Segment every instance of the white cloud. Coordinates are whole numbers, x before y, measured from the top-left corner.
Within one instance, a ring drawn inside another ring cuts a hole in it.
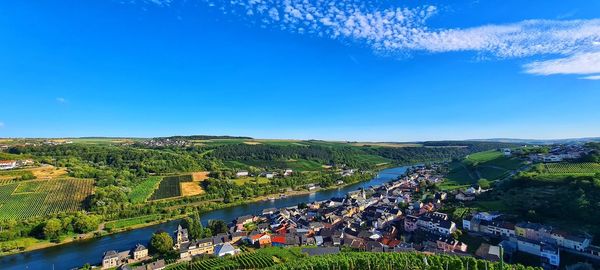
[[[57,97],[56,100],[57,102],[63,104],[67,103],[67,100],[65,98],[61,97]]]
[[[0,122],[0,128],[3,128],[5,126],[4,122]]]
[[[537,61],[525,66],[526,72],[545,75],[556,74],[589,74],[576,71],[596,70],[597,62],[576,60],[587,66],[576,68],[568,61],[585,57],[587,53],[592,54],[600,52],[600,19],[578,20],[529,20],[506,24],[496,24],[465,28],[432,29],[427,24],[427,20],[439,12],[436,6],[424,6],[412,8],[390,6],[381,9],[381,2],[372,0],[348,0],[344,1],[318,0],[202,0],[219,7],[226,14],[241,14],[242,18],[257,23],[263,27],[272,27],[298,33],[306,33],[328,38],[361,43],[371,47],[376,53],[401,55],[414,52],[439,53],[458,51],[475,52],[480,58],[518,58],[545,55],[553,55],[558,59],[547,61]],[[175,0],[147,0],[164,6],[172,4]],[[548,65],[559,63],[565,67],[554,71]]]
[[[593,75],[589,76],[583,77],[580,79],[593,80],[600,80],[600,75]]]
[[[524,66],[526,72],[532,74],[543,75],[566,74],[595,74],[600,73],[600,51],[596,52],[579,53],[566,57],[557,59],[542,61],[536,61]]]

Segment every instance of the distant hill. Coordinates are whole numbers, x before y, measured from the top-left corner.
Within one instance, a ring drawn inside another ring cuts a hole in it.
[[[556,139],[526,139],[504,138],[478,139],[468,140],[469,141],[492,142],[518,143],[521,144],[537,144],[541,145],[552,144],[564,144],[579,143],[596,142],[600,142],[600,137],[587,137],[585,138],[578,138]]]
[[[173,139],[192,140],[203,140],[224,139],[253,139],[252,137],[242,136],[238,136],[218,135],[190,135],[186,136],[179,136],[159,137],[153,139]]]

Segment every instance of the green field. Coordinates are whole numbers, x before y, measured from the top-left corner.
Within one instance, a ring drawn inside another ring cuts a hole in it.
[[[237,185],[243,185],[247,183],[254,183],[263,184],[268,183],[271,181],[265,177],[243,177],[241,178],[234,179],[230,180],[232,181]]]
[[[181,190],[181,184],[180,186],[181,178],[178,176],[166,176],[161,180],[159,185],[157,189],[153,193],[149,200],[156,200],[169,198],[178,197],[182,195]]]
[[[487,179],[492,181],[502,179],[509,175],[510,171],[520,168],[525,163],[517,158],[504,156],[500,151],[492,150],[489,151],[479,152],[470,155],[462,161],[455,161],[450,163],[449,167],[449,171],[446,182],[439,187],[446,189],[452,189],[461,188],[476,183],[480,179]]]
[[[600,172],[600,163],[545,163],[544,166],[544,174],[557,174],[561,175],[565,174],[580,175],[593,175]]]
[[[138,203],[145,202],[154,192],[157,188],[162,178],[157,176],[153,177],[150,177],[144,180],[135,186],[134,186],[132,190],[129,194],[129,198],[132,203]]]
[[[9,184],[0,186],[0,219],[16,219],[62,212],[69,212],[81,210],[83,202],[93,192],[93,180],[87,179],[61,179],[59,180],[36,180]]]
[[[375,165],[385,164],[393,162],[391,160],[380,156],[374,155],[355,155],[356,158],[361,161],[364,162]]]
[[[28,193],[37,191],[44,183],[43,181],[28,181],[20,183],[14,191],[13,194],[22,193]]]
[[[491,151],[487,151],[470,154],[466,159],[470,161],[476,162],[480,162],[481,163],[491,161],[499,158],[503,156],[503,154],[499,151],[493,150],[489,150]]]
[[[105,228],[109,230],[125,228],[137,225],[142,224],[148,223],[153,221],[160,220],[161,218],[160,214],[153,214],[151,215],[143,216],[132,218],[127,219],[123,219],[115,221],[107,222],[105,226]]]
[[[321,163],[313,161],[312,160],[300,160],[284,160],[280,161],[258,160],[251,160],[229,161],[223,162],[228,166],[232,168],[243,169],[247,169],[250,167],[254,167],[270,169],[291,169],[295,171],[319,171],[324,169]]]

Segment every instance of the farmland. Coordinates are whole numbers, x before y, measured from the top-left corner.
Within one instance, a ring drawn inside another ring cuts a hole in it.
[[[30,179],[34,178],[43,180],[64,178],[67,174],[67,170],[64,168],[59,168],[49,165],[44,166],[31,168],[13,170],[5,171],[0,172],[0,181],[7,180],[18,180],[23,177],[29,176],[29,180]]]
[[[235,184],[241,186],[247,183],[251,182],[261,184],[268,183],[271,181],[265,177],[243,177],[241,178],[237,178],[232,180]]]
[[[18,185],[16,189],[15,189],[13,193],[15,194],[20,193],[25,193],[36,192],[39,188],[39,187],[43,185],[45,183],[42,181],[28,181],[18,184]]]
[[[148,223],[153,221],[160,220],[161,216],[158,214],[151,214],[151,215],[136,217],[135,218],[123,219],[106,223],[105,228],[108,230],[120,229],[142,224]]]
[[[81,179],[61,179],[59,180],[41,180],[25,181],[18,183],[12,183],[0,186],[0,219],[17,218],[25,218],[62,212],[69,212],[81,210],[83,201],[92,194],[93,188],[93,180]]]
[[[158,187],[151,196],[149,200],[157,200],[176,197],[182,196],[181,187],[180,183],[182,178],[185,180],[189,179],[191,182],[192,176],[187,177],[177,176],[168,176],[163,178]]]
[[[584,175],[593,175],[596,173],[600,173],[600,163],[547,163],[543,165],[545,167],[544,173],[551,174],[559,174],[559,175],[563,174]]]
[[[196,172],[191,174],[192,180],[191,182],[185,181],[186,182],[181,182],[181,188],[183,197],[184,196],[193,196],[202,194],[205,192],[201,186],[201,182],[207,179],[209,174],[209,172]]]
[[[144,202],[153,194],[161,180],[161,177],[150,177],[133,187],[132,191],[129,194],[129,198],[132,203],[139,203]]]
[[[517,158],[504,156],[500,151],[491,150],[489,151],[479,152],[470,155],[461,161],[454,161],[450,164],[448,176],[448,181],[443,184],[443,188],[451,189],[468,186],[475,183],[480,179],[484,178],[492,181],[501,179],[507,176],[512,170],[516,170],[523,165],[523,161]]]

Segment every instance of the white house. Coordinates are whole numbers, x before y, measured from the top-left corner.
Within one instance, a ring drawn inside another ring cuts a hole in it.
[[[474,218],[481,220],[491,221],[500,216],[500,214],[496,213],[483,212],[479,212],[474,215]]]
[[[236,173],[236,177],[245,177],[249,175],[249,172],[247,171],[240,171]]]
[[[220,257],[227,255],[234,255],[240,252],[240,250],[235,248],[229,243],[222,243],[224,244],[219,244],[215,246],[214,251],[214,255]]]
[[[464,192],[468,195],[476,195],[481,193],[482,191],[481,187],[479,185],[475,185],[470,187]]]
[[[505,148],[501,150],[503,151],[502,152],[504,156],[511,156],[512,154],[512,150],[509,148]]]
[[[13,160],[0,160],[0,170],[5,170],[12,169],[17,167],[17,161]]]
[[[290,176],[293,172],[293,170],[291,169],[286,169],[283,174],[283,176]]]

